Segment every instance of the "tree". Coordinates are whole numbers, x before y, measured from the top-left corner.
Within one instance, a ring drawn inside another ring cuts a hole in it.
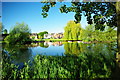
[[[38,34],[39,38],[43,38],[42,39],[44,38],[44,34],[48,34],[48,32],[46,31],[42,31],[44,32],[39,32]]]
[[[71,40],[78,40],[78,39],[80,35],[81,26],[80,23],[75,23],[74,21],[70,21],[66,24],[68,25],[64,28],[65,33],[64,31],[64,38],[69,40],[73,39]]]
[[[0,34],[7,34],[8,33],[6,28],[5,30],[4,27],[2,23],[0,21]]]
[[[16,23],[16,25],[12,28],[10,30],[10,34],[25,33],[31,33],[31,31],[28,26],[28,25],[23,22],[21,23]]]
[[[79,23],[81,19],[82,13],[87,17],[87,20],[88,24],[92,24],[94,20],[95,25],[95,29],[100,30],[98,29],[103,30],[104,30],[105,26],[105,22],[108,26],[113,27],[117,27],[117,37],[118,51],[120,51],[120,22],[119,24],[120,20],[120,1],[118,2],[79,2],[79,0],[72,0],[71,4],[70,6],[66,6],[65,2],[64,5],[63,5],[59,8],[61,12],[62,13],[75,12],[75,22],[78,23]],[[42,12],[42,14],[44,18],[48,16],[48,12],[50,8],[50,7],[54,7],[56,3],[57,2],[49,2],[49,0],[45,1],[42,2],[46,4],[42,7],[43,14]],[[61,0],[63,1],[65,0]]]
[[[24,44],[28,42],[26,41],[31,41],[31,39],[29,37],[31,31],[28,26],[27,24],[23,23],[16,23],[16,24],[10,31],[9,36],[8,36],[4,39],[7,43],[12,44]]]
[[[80,39],[84,41],[84,40],[87,41],[95,41],[93,40],[97,41],[95,40],[100,41],[116,41],[117,37],[117,31],[115,30],[111,30],[113,29],[108,26],[103,30],[105,31],[95,30],[95,25],[93,24],[91,25],[86,26],[86,28],[81,30],[80,35]]]
[[[4,30],[4,27],[2,23],[0,21],[0,34],[2,34]]]
[[[39,45],[39,46],[44,48],[48,48],[49,46],[47,43],[45,46],[44,42],[40,42]]]
[[[8,34],[7,29],[4,29],[3,33],[4,31],[4,34]]]

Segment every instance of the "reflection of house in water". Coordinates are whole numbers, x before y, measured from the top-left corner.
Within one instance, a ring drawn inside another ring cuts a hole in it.
[[[37,33],[31,33],[30,36],[31,39],[35,38],[33,39],[38,39],[38,37]]]
[[[54,39],[59,39],[63,38],[63,33],[55,33],[53,36]]]
[[[62,46],[63,45],[62,42],[53,42],[52,45],[55,46]]]
[[[44,34],[44,38],[47,39],[53,38],[54,39],[59,39],[63,38],[63,33],[52,33],[50,34]]]
[[[62,42],[44,42],[44,45],[48,45],[51,46],[49,45],[56,46],[62,46],[63,45]]]

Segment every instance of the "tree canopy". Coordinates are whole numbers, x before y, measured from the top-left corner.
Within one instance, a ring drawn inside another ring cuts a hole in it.
[[[115,6],[114,6],[116,2],[71,2],[71,5],[69,6],[65,3],[59,8],[61,13],[66,13],[73,12],[75,13],[74,18],[75,16],[75,22],[79,23],[81,19],[82,14],[84,14],[87,18],[87,20],[88,24],[92,24],[94,20],[95,26],[95,28],[98,29],[103,30],[105,26],[104,24],[106,23],[107,25],[112,27],[117,26],[116,17],[116,10]],[[46,2],[44,6],[42,8],[43,14],[42,12],[43,17],[47,17],[48,16],[48,12],[50,8],[55,6],[56,4],[56,2]]]
[[[42,31],[44,32],[39,32],[38,34],[39,38],[44,38],[44,34],[48,34],[48,32],[46,31]]]
[[[4,31],[4,34],[8,34],[8,33],[7,29],[4,29],[3,33]]]
[[[23,22],[21,23],[16,23],[16,25],[12,28],[10,30],[10,34],[25,33],[31,33],[31,31],[28,26],[28,25]]]
[[[31,31],[28,26],[27,24],[23,23],[16,23],[16,24],[10,31],[9,35],[4,39],[7,43],[12,44],[24,44],[28,41],[31,41],[29,37]]]
[[[116,41],[117,37],[117,31],[116,30],[112,30],[111,32],[111,29],[108,25],[104,30],[105,31],[95,30],[95,25],[93,24],[91,25],[86,26],[86,28],[81,30],[80,33],[80,39],[84,41],[84,40],[87,41],[104,41],[102,42],[106,41],[108,42],[111,41]]]
[[[64,38],[70,40],[78,40],[78,39],[80,35],[81,26],[80,23],[75,23],[74,21],[70,21],[66,24],[68,25],[64,28]]]
[[[95,29],[100,30],[102,30],[103,31],[105,27],[105,25],[112,27],[117,27],[117,37],[118,51],[120,51],[120,1],[116,2],[107,2],[109,1],[105,2],[80,2],[80,0],[72,0],[71,3],[72,4],[68,6],[66,3],[63,3],[59,9],[61,13],[66,13],[73,12],[75,13],[74,18],[75,16],[75,22],[78,23],[81,21],[81,17],[83,13],[87,18],[88,25],[89,24],[95,23]],[[55,6],[57,2],[56,2],[49,0],[45,1],[47,0],[43,0],[44,6],[42,8],[42,14],[45,19],[48,15],[49,10],[50,8]],[[63,0],[59,0],[61,1],[57,0],[60,2],[65,1]],[[105,1],[107,0],[103,0]]]

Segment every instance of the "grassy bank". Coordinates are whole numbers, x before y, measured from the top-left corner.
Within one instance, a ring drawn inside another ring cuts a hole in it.
[[[70,41],[73,42],[77,41],[88,42],[92,43],[97,42],[115,42],[117,40],[113,39],[115,40],[86,40],[88,39],[84,40],[80,40],[68,39],[70,40],[66,39],[36,39],[32,41],[45,41],[54,42],[61,41],[66,42]]]
[[[34,41],[53,41],[51,42],[58,41],[67,41],[67,39],[37,39]]]

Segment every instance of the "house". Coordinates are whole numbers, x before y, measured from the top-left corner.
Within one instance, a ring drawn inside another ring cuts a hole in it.
[[[44,39],[50,39],[52,37],[51,34],[44,34]]]
[[[63,38],[63,33],[55,33],[53,37],[55,39],[59,39]]]
[[[51,39],[49,38],[55,39],[59,39],[63,38],[63,33],[53,33],[49,34],[44,34],[44,38],[47,39]]]

